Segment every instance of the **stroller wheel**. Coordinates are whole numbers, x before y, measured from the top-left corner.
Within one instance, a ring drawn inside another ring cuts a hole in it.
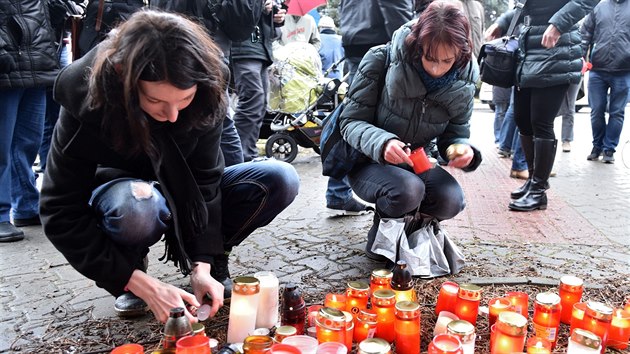
[[[295,139],[289,135],[284,133],[273,133],[268,139],[265,148],[265,152],[267,157],[274,157],[275,159],[289,163],[293,161],[296,157],[298,152],[298,145]]]

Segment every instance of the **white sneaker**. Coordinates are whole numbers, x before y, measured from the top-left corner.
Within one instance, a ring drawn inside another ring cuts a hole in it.
[[[571,150],[571,145],[569,141],[566,141],[562,143],[562,151],[565,152],[570,152]]]

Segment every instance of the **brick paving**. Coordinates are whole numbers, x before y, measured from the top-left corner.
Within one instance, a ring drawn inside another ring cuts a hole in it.
[[[623,131],[616,164],[610,165],[585,160],[591,148],[590,124],[587,110],[576,115],[575,137],[572,153],[558,152],[555,169],[559,175],[551,180],[548,210],[529,213],[510,212],[507,207],[510,191],[519,186],[520,181],[508,178],[511,160],[497,158],[492,135],[493,113],[485,106],[479,105],[475,110],[472,123],[472,140],[483,152],[484,162],[476,172],[452,171],[466,191],[467,208],[453,220],[443,222],[443,226],[464,251],[469,265],[455,279],[508,284],[526,281],[536,283],[553,283],[562,275],[569,273],[583,277],[592,286],[619,283],[630,293],[630,215],[627,208],[630,198],[630,128]],[[303,148],[294,164],[301,177],[301,191],[295,202],[268,226],[256,232],[234,251],[231,261],[232,275],[252,274],[259,270],[273,270],[283,283],[289,281],[306,284],[305,292],[321,292],[341,288],[348,279],[367,279],[370,271],[381,265],[372,262],[363,255],[365,236],[372,220],[372,215],[341,218],[327,218],[324,194],[327,180],[320,173],[319,156]],[[90,317],[105,319],[115,318],[112,297],[75,272],[45,238],[40,227],[24,228],[27,238],[22,242],[0,245],[0,353],[12,352],[11,348],[48,339],[50,326],[60,319],[87,309]],[[169,264],[161,264],[157,259],[162,253],[162,246],[155,246],[150,253],[149,273],[171,283],[184,285],[187,281]],[[518,276],[525,267],[531,273],[529,277]],[[560,118],[556,120],[557,136],[560,132]],[[154,321],[150,315],[140,321]]]

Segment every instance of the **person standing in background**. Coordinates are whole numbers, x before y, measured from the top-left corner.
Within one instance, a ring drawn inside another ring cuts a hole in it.
[[[285,45],[292,42],[303,42],[312,44],[318,51],[322,43],[321,42],[316,23],[313,17],[306,13],[304,16],[291,15],[285,16],[285,22],[281,29],[282,35],[278,42],[281,45]]]
[[[471,26],[471,38],[472,38],[474,61],[478,57],[480,49],[484,41],[485,21],[485,16],[483,4],[476,0],[458,0],[462,5],[463,10],[467,17]]]
[[[39,214],[39,193],[35,184],[35,177],[32,167],[41,144],[46,105],[46,88],[52,86],[59,69],[58,56],[55,49],[55,40],[45,1],[39,0],[28,0],[6,1],[2,0],[0,4],[1,19],[0,24],[0,242],[18,241],[24,239],[24,232],[16,228],[41,224]]]
[[[337,34],[336,27],[333,19],[327,15],[320,18],[318,26],[320,30],[321,45],[319,52],[322,63],[322,70],[324,74],[331,68],[333,64],[344,58],[344,50],[342,45],[341,36]],[[343,75],[343,62],[338,67],[328,73],[327,78],[335,78],[341,80]]]
[[[574,127],[575,105],[578,92],[581,84],[581,80],[580,83],[572,83],[569,88],[560,108],[559,114],[562,118],[561,138],[562,142],[562,152],[571,152],[571,143],[574,138]]]
[[[630,0],[602,0],[584,21],[581,28],[582,42],[582,48],[587,59],[592,65],[589,75],[588,86],[588,100],[591,111],[591,121],[593,140],[593,147],[591,152],[587,157],[588,161],[597,160],[603,155],[603,162],[611,164],[615,161],[614,157],[623,125],[625,110],[630,88]],[[605,114],[608,107],[609,115],[607,124]]]
[[[492,101],[495,107],[494,110],[495,115],[494,122],[494,136],[495,138],[494,143],[498,145],[500,141],[501,130],[507,110],[509,106],[510,102],[510,98],[512,95],[512,88],[505,88],[496,86],[492,86]],[[499,155],[502,155],[503,150],[499,149]],[[510,151],[507,151],[508,156],[509,158]]]

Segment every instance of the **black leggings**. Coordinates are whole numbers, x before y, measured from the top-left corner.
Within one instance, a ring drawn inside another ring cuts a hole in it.
[[[543,88],[522,88],[514,90],[514,106],[515,120],[521,134],[527,136],[533,136],[537,138],[550,139],[555,139],[554,128],[554,120],[565,97],[570,84],[561,85]]]

